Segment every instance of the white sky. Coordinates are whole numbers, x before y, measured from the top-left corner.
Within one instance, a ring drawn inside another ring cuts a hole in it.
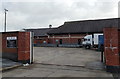
[[[118,16],[118,4],[119,0],[2,0],[2,3],[0,3],[0,18],[3,18],[1,19],[0,20],[0,32],[4,30],[4,8],[8,9],[9,10],[7,13],[7,31],[20,30],[24,28],[44,28],[49,27],[50,23],[53,27],[57,27],[63,24],[64,24],[65,21],[73,21],[82,20],[95,19],[112,18],[117,18]]]

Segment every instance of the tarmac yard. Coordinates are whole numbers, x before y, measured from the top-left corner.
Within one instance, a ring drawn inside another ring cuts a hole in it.
[[[34,50],[34,64],[27,66],[23,66],[7,71],[3,72],[2,75],[4,77],[112,77],[112,74],[105,71],[104,66],[100,61],[100,52],[92,50],[88,50],[81,48],[66,48],[48,47],[35,47]]]

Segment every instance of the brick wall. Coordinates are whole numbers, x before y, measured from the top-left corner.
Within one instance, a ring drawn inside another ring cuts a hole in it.
[[[17,47],[15,48],[8,48],[7,45],[7,37],[18,37],[17,33],[15,32],[11,33],[2,33],[2,57],[10,59],[15,61],[19,61],[17,59],[18,56],[17,51]]]
[[[30,32],[19,32],[18,35],[18,59],[19,61],[23,61],[23,63],[29,62],[30,58]]]
[[[70,41],[71,44],[78,44],[78,40],[81,38],[71,38]]]
[[[119,68],[120,64],[120,55],[119,57],[120,51],[120,31],[118,31],[118,28],[104,28],[104,53],[106,60],[106,65],[108,69],[109,72],[111,69],[112,72],[117,70],[113,70],[116,68],[114,67]]]
[[[15,61],[19,61],[25,63],[26,63],[30,61],[30,32],[3,32],[2,35],[2,56],[3,58],[7,58],[12,60]],[[17,47],[12,47],[14,48],[10,47],[7,47],[7,37],[17,37],[16,42],[17,40]]]
[[[118,53],[119,54],[119,66],[120,66],[120,30],[118,30],[118,46],[119,48],[118,48],[118,51],[119,51]],[[120,67],[119,68],[120,68]]]
[[[48,37],[41,37],[39,38],[34,38],[34,44],[43,44],[45,40],[47,44],[48,42]]]
[[[0,57],[2,57],[2,33],[0,33]]]
[[[54,35],[49,37],[51,38],[48,38],[50,43],[52,44],[56,44],[56,40],[58,40],[59,44],[61,42],[59,42],[61,38],[62,40],[62,44],[78,44],[78,40],[84,38],[84,36],[87,34],[65,34],[61,35]]]
[[[118,31],[118,43],[119,47],[120,48],[120,28]],[[120,49],[119,48],[119,51],[120,51]]]
[[[1,50],[5,53],[9,53],[7,52],[12,53],[17,53],[17,48],[8,48],[7,45],[7,37],[18,37],[17,33],[3,33],[2,36],[2,46],[3,50]]]

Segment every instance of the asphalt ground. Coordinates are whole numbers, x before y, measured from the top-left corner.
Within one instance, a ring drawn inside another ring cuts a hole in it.
[[[88,50],[81,48],[66,48],[48,47],[35,47],[34,50],[34,63],[31,65],[24,67],[24,66],[13,69],[9,71],[3,72],[2,75],[4,77],[108,77],[113,78],[113,77],[112,73],[106,72],[104,68],[104,64],[100,62],[100,53],[101,52],[92,50]]]
[[[21,63],[15,62],[11,60],[3,58],[0,58],[0,71],[3,71],[8,70],[14,68],[15,68],[22,65]]]

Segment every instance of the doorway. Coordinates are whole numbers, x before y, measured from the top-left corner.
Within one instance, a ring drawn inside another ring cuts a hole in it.
[[[60,38],[59,43],[62,44],[62,39],[61,40]]]
[[[82,40],[80,39],[78,39],[78,44],[81,45],[82,44]]]

